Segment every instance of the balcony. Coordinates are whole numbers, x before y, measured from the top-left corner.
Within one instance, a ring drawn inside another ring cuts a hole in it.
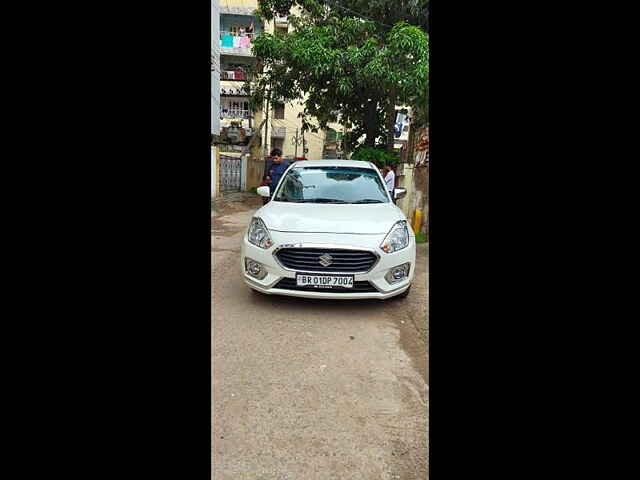
[[[226,81],[249,81],[253,80],[253,75],[249,73],[240,70],[236,70],[228,69],[230,70],[225,70],[223,65],[223,69],[221,72],[220,79]]]
[[[234,108],[226,108],[222,107],[220,111],[220,118],[225,119],[246,119],[253,118],[253,114],[250,110],[246,109]]]
[[[225,31],[221,31],[219,43],[221,55],[254,56],[252,54],[252,42],[255,37],[256,33],[242,33]]]
[[[223,86],[220,91],[220,95],[223,96],[235,96],[246,97],[247,93],[244,88],[240,86],[236,88]]]
[[[288,16],[282,16],[276,15],[275,18],[275,24],[278,26],[287,26],[289,22],[288,21]]]
[[[271,137],[274,138],[285,138],[286,134],[286,127],[278,127],[272,126],[271,131]]]
[[[253,113],[251,110],[247,110],[242,108],[220,108],[220,118],[227,118],[231,119],[240,118],[253,118]]]

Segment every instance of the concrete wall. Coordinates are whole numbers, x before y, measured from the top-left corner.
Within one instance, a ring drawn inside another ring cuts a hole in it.
[[[257,0],[221,0],[222,6],[227,7],[242,7],[251,11],[256,9],[258,5]]]
[[[397,176],[397,187],[404,188],[407,190],[407,195],[397,203],[409,221],[413,226],[415,212],[417,208],[422,211],[421,223],[419,230],[428,236],[428,167],[415,167],[410,164],[403,164],[403,167],[398,167],[404,174]]]
[[[212,146],[211,151],[211,198],[216,198],[220,189],[218,187],[218,178],[217,174],[218,174],[216,158],[217,158],[217,148]]]
[[[250,190],[260,185],[263,176],[264,168],[264,157],[263,144],[260,142],[264,142],[264,126],[262,126],[261,131],[254,134],[261,137],[255,143],[248,154],[249,156],[246,163],[247,167],[246,173],[242,172],[245,175],[246,189]],[[255,128],[260,126],[264,117],[262,110],[255,113],[254,122]]]
[[[264,171],[264,162],[261,158],[263,157],[248,156],[246,163],[247,170],[246,173],[246,190],[250,190],[259,186],[262,180]]]
[[[211,160],[211,182],[212,198],[216,198],[221,195],[220,182],[220,153],[218,149],[214,146],[212,149]]]
[[[220,76],[219,72],[220,68],[219,29],[220,14],[219,13],[219,6],[220,0],[211,0],[211,29],[212,53],[214,56],[213,64],[214,68],[211,73],[211,133],[215,135],[219,135],[220,131],[219,110],[220,102]]]

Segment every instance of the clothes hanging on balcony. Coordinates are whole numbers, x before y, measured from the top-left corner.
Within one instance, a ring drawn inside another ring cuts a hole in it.
[[[233,47],[235,48],[239,48],[240,46],[240,39],[243,37],[234,36],[233,39]]]
[[[246,36],[239,37],[240,39],[240,47],[243,48],[250,48],[251,46],[250,37]]]
[[[222,47],[233,47],[233,42],[234,36],[228,34],[224,34],[222,40]]]

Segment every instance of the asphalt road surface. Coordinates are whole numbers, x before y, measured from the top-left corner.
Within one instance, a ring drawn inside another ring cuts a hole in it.
[[[417,275],[411,294],[405,300],[373,301],[326,301],[262,295],[251,291],[242,281],[239,263],[240,239],[253,213],[260,204],[258,198],[228,204],[213,217],[212,245],[213,265],[212,326],[212,473],[214,480],[272,480],[427,479],[428,375],[427,352],[427,245],[419,245]]]

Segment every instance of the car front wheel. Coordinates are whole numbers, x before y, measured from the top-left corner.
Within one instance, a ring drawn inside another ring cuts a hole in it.
[[[402,299],[407,297],[409,295],[411,288],[411,284],[405,291],[398,295],[393,298],[399,299]]]

